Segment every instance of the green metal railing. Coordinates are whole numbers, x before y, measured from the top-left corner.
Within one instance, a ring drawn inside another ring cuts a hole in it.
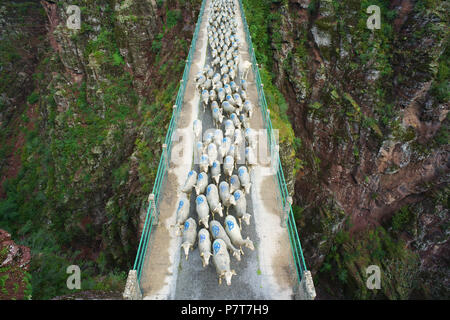
[[[158,202],[160,197],[160,190],[167,171],[172,149],[172,140],[173,134],[178,122],[189,76],[191,65],[196,46],[199,31],[205,7],[206,0],[203,0],[199,14],[198,19],[185,66],[182,79],[181,81],[168,130],[165,139],[166,148],[164,148],[161,156],[155,181],[152,193],[154,196],[154,200],[149,202],[149,203],[143,229],[133,269],[137,271],[137,276],[139,284],[141,279],[143,266],[146,258],[147,250],[155,218],[155,210],[158,206]]]
[[[278,185],[282,200],[283,210],[288,210],[286,221],[291,247],[296,269],[299,283],[300,282],[304,271],[307,271],[306,266],[301,245],[299,238],[291,204],[287,200],[289,195],[277,147],[272,124],[269,113],[258,66],[253,47],[251,37],[246,20],[242,0],[239,0],[239,4],[241,13],[242,20],[249,52],[251,58],[252,68],[256,81],[259,104],[262,112],[262,116],[267,132],[268,149],[276,166],[277,178]]]

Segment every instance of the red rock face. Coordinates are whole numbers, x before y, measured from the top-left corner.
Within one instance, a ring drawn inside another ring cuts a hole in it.
[[[28,299],[26,291],[28,282],[26,278],[26,270],[27,272],[31,261],[31,255],[30,248],[21,245],[17,245],[11,238],[11,235],[7,232],[0,229],[0,289],[0,300],[21,299]]]
[[[7,232],[0,229],[0,250],[3,250],[6,246],[8,249],[5,259],[1,262],[0,267],[11,266],[18,266],[24,270],[28,270],[29,264],[31,260],[31,255],[30,248],[24,246],[18,245],[11,239],[11,235]]]
[[[333,243],[336,232],[344,227],[343,219],[348,218],[351,235],[365,232],[370,228],[386,224],[398,210],[406,205],[414,208],[428,198],[432,190],[443,190],[448,186],[450,169],[450,146],[445,141],[446,134],[439,136],[448,126],[449,103],[432,89],[440,82],[435,73],[445,57],[445,36],[431,30],[446,22],[441,20],[440,8],[423,8],[416,2],[408,0],[391,0],[383,12],[396,11],[391,21],[385,14],[382,21],[383,26],[389,25],[390,29],[364,36],[364,12],[360,1],[321,1],[319,6],[308,8],[309,1],[292,0],[272,6],[272,13],[279,14],[280,29],[267,34],[272,37],[274,82],[289,103],[288,113],[296,136],[302,139],[302,149],[299,156],[306,164],[296,177],[294,203],[304,209],[297,223],[308,267],[314,275],[320,268]],[[444,254],[449,247],[433,239],[428,250],[413,248],[413,251],[420,254],[423,269],[434,269],[428,266],[430,260],[435,265],[445,264]],[[433,224],[422,224],[418,231],[427,234],[433,230]],[[367,48],[378,42],[381,46],[373,56]],[[282,38],[281,50],[275,47],[275,36]],[[431,211],[433,206],[428,203],[423,210]],[[371,59],[361,59],[366,53]]]

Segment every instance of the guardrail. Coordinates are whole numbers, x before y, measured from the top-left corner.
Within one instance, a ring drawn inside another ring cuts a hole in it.
[[[276,164],[277,179],[278,185],[282,200],[282,205],[284,210],[288,210],[286,221],[286,225],[288,230],[291,247],[299,283],[302,278],[303,272],[307,270],[300,241],[299,238],[291,204],[287,200],[289,196],[279,155],[273,131],[272,123],[270,117],[265,96],[257,62],[254,51],[250,34],[245,16],[242,0],[238,0],[240,8],[243,25],[252,65],[252,69],[256,80],[259,104],[261,108],[263,121],[267,130],[268,139],[268,148],[272,157]]]
[[[164,178],[167,171],[172,149],[172,139],[173,133],[177,125],[182,106],[183,100],[190,71],[192,60],[196,47],[197,40],[206,2],[206,0],[203,0],[194,33],[184,70],[183,75],[178,92],[171,119],[164,143],[165,147],[162,152],[152,193],[154,196],[153,200],[150,200],[138,249],[134,265],[132,270],[136,270],[137,274],[137,281],[140,283],[142,273],[142,269],[145,261],[148,245],[154,222],[159,200],[161,186]]]

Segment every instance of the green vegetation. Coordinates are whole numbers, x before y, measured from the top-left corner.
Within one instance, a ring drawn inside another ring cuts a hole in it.
[[[302,215],[305,208],[294,204],[293,203],[292,207],[294,218],[296,221],[302,219]]]
[[[408,206],[404,206],[396,213],[394,215],[392,219],[392,229],[396,231],[402,231],[406,229],[409,224],[411,224],[413,217],[414,219],[414,214],[409,210]]]
[[[443,121],[441,126],[437,132],[434,138],[434,142],[435,142],[437,146],[443,146],[448,144],[450,140],[449,130],[448,121],[448,115],[447,113],[446,119]]]
[[[158,53],[161,49],[162,47],[162,43],[161,41],[164,35],[162,34],[164,33],[158,33],[155,38],[156,39],[152,41],[152,47],[151,45],[152,50],[154,53]]]
[[[39,94],[37,92],[33,92],[30,96],[28,96],[27,100],[29,104],[33,104],[39,101]]]
[[[439,103],[444,103],[449,101],[450,95],[450,81],[449,83],[450,75],[450,68],[449,64],[450,56],[450,49],[448,43],[443,45],[445,45],[445,49],[443,53],[440,57],[437,74],[435,80],[432,85],[431,93],[435,96]]]
[[[181,17],[182,16],[180,11],[178,10],[168,10],[167,13],[167,18],[166,25],[168,29],[171,29],[180,21]]]
[[[30,281],[31,277],[30,273],[16,266],[7,265],[9,266],[0,267],[0,300],[11,299],[15,300],[20,299],[30,299],[32,291]],[[0,261],[4,261],[8,252],[8,247],[6,246],[0,250]],[[20,292],[20,288],[24,289]]]
[[[374,229],[360,232],[352,236],[347,232],[342,230],[337,233],[334,242],[321,268],[317,279],[318,283],[335,296],[341,294],[354,299],[407,299],[417,284],[418,264],[418,257],[405,247],[403,241],[394,240],[392,236],[381,227]],[[381,270],[381,290],[369,290],[366,286],[367,276],[365,270],[370,265],[378,265]],[[344,288],[341,292],[335,291],[331,288]]]
[[[125,57],[119,51],[124,35],[120,29],[120,18],[110,6],[87,5],[81,9],[87,14],[101,15],[101,27],[99,31],[84,23],[81,32],[68,40],[82,53],[80,57],[56,56],[50,46],[43,50],[33,78],[38,87],[24,97],[30,105],[39,101],[39,118],[32,119],[36,125],[26,127],[21,124],[20,130],[24,135],[24,146],[17,151],[21,161],[17,176],[6,180],[3,187],[7,197],[0,200],[0,228],[7,230],[19,244],[28,246],[33,250],[29,277],[25,277],[26,297],[32,295],[34,299],[46,299],[73,292],[66,288],[66,267],[75,264],[81,267],[81,290],[123,290],[126,275],[137,249],[137,218],[153,186],[161,150],[184,66],[184,58],[187,54],[189,35],[183,32],[181,37],[173,27],[181,21],[183,12],[177,9],[168,11],[167,26],[161,26],[152,48],[153,54],[148,63],[155,66],[151,82],[142,90],[136,90],[136,79],[125,67]],[[62,60],[86,68],[82,82],[69,83]],[[21,57],[14,55],[13,45],[0,40],[0,62],[3,66]],[[0,90],[13,82],[13,73],[0,77]],[[2,165],[12,150],[11,146],[2,144],[0,151]],[[162,38],[172,27],[170,48],[162,48]],[[8,129],[1,132],[2,142],[8,137]],[[20,118],[26,123],[28,119],[24,113]],[[136,19],[130,19],[125,23],[133,23]],[[136,162],[129,157],[134,153]]]

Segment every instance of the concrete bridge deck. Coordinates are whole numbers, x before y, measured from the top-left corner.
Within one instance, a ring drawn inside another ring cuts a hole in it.
[[[210,58],[207,52],[207,20],[209,16],[209,5],[212,0],[208,0],[206,4],[184,98],[183,105],[175,136],[169,170],[162,188],[159,204],[160,217],[159,224],[153,228],[142,273],[141,284],[144,299],[241,299],[245,300],[260,299],[292,299],[297,281],[287,228],[281,227],[282,208],[281,198],[274,173],[269,164],[264,164],[264,159],[259,159],[258,165],[251,170],[252,189],[251,194],[247,196],[247,210],[252,216],[250,226],[242,224],[242,234],[245,239],[248,235],[255,245],[254,252],[246,248],[240,262],[231,257],[231,268],[238,274],[232,277],[232,286],[220,285],[211,258],[209,266],[203,268],[197,248],[189,253],[189,260],[185,259],[180,247],[182,237],[177,237],[170,226],[175,224],[177,204],[181,195],[180,188],[184,183],[187,174],[191,169],[200,170],[193,160],[194,140],[192,126],[194,119],[201,119],[204,131],[213,127],[209,107],[204,113],[200,101],[200,96],[193,79],[195,74],[203,68]],[[249,85],[247,92],[256,109],[249,125],[254,130],[264,130],[262,114],[258,106],[258,96],[253,74],[250,70],[248,78]],[[242,43],[240,53],[244,60],[250,60],[238,3],[236,1],[238,28],[238,36]],[[190,197],[190,216],[197,220],[195,209],[195,192]],[[223,223],[224,218],[216,216],[216,219]],[[234,208],[229,208],[232,214]]]

